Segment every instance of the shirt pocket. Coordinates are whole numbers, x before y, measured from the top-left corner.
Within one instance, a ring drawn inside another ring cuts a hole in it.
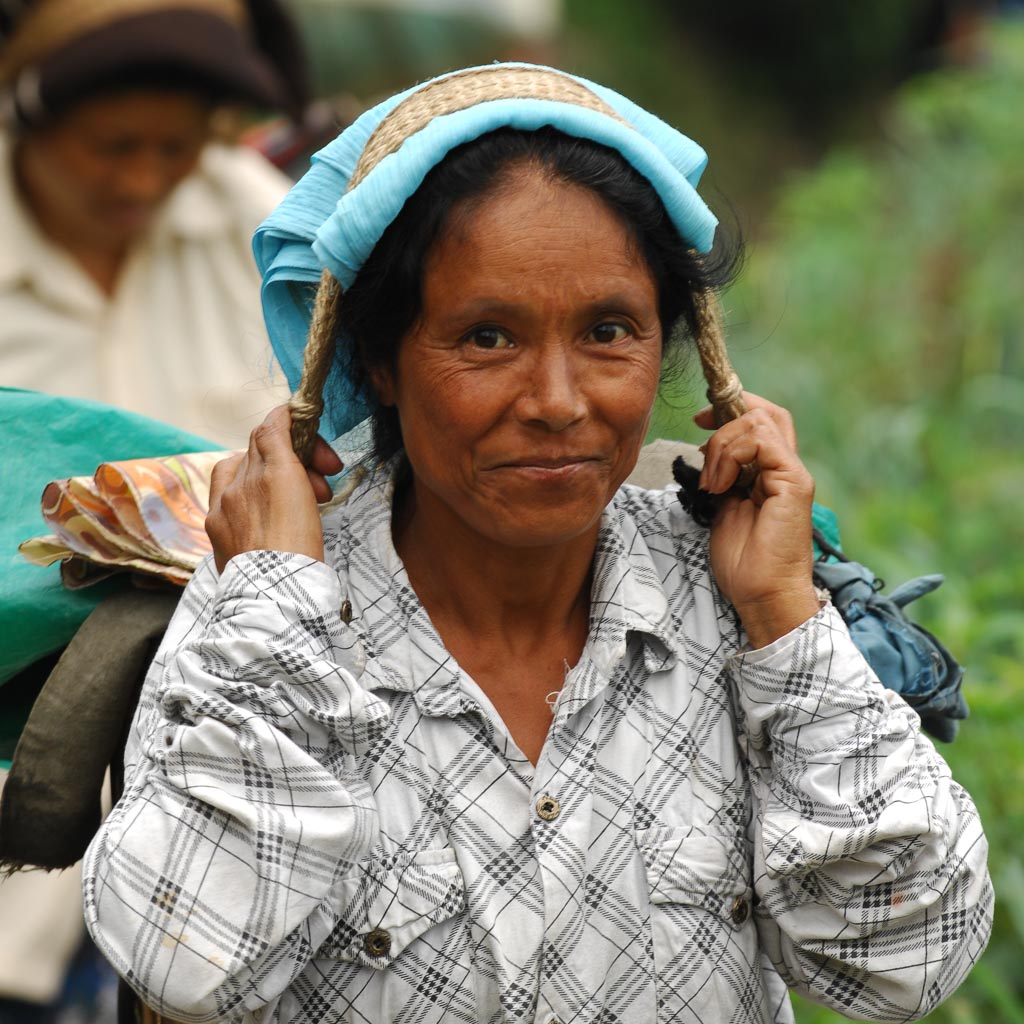
[[[750,868],[750,842],[740,833],[717,833],[694,827],[657,826],[637,833],[637,841],[644,862],[651,902],[655,905],[681,904],[704,910],[724,922],[740,923],[735,918],[744,916],[742,901],[746,901],[748,913],[751,890],[749,882]]]
[[[358,873],[339,882],[332,896],[340,914],[340,920],[319,950],[318,956],[381,970],[390,966],[401,953],[429,930],[462,914],[465,909],[465,885],[453,848],[442,848],[372,860],[362,865]]]
[[[636,835],[644,865],[650,902],[651,937],[659,1002],[668,1018],[675,1019],[669,1011],[681,1013],[680,1020],[762,1020],[758,1013],[762,989],[756,931],[752,923],[750,844],[742,833],[717,833],[694,827],[674,828],[665,826],[648,829]]]

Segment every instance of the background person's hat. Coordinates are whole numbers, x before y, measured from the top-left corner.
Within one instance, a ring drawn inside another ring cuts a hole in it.
[[[126,84],[180,85],[219,102],[238,101],[299,114],[308,96],[299,34],[277,0],[103,0],[0,0],[0,82],[7,89],[16,118],[25,125],[43,122],[89,92]]]

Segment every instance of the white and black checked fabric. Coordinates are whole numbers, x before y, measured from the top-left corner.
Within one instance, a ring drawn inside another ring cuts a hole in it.
[[[208,562],[188,587],[147,684],[129,743],[126,791],[91,846],[85,866],[85,912],[96,943],[147,1002],[180,1020],[392,1024],[533,1022],[737,1024],[792,1021],[786,985],[855,1018],[903,1021],[922,1015],[954,989],[984,948],[992,915],[985,842],[975,809],[900,698],[878,685],[831,607],[766,649],[746,651],[735,614],[711,582],[705,537],[666,494],[625,487],[605,514],[596,556],[589,641],[579,663],[569,672],[537,767],[520,753],[482,691],[447,654],[409,583],[390,540],[390,483],[372,480],[325,523],[329,565],[265,550],[233,559],[219,579]]]

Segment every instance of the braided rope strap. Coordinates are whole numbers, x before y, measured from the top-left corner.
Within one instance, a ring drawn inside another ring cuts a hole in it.
[[[329,271],[324,270],[317,290],[308,338],[303,358],[303,366],[299,385],[289,402],[291,417],[291,436],[292,446],[299,460],[306,466],[310,464],[317,439],[319,423],[324,407],[323,392],[334,356],[339,326],[339,300],[343,289]]]
[[[707,387],[707,397],[712,406],[716,425],[720,426],[743,415],[747,410],[741,382],[729,359],[722,324],[721,308],[714,293],[707,290],[700,299],[700,314],[701,328],[697,335],[696,342]],[[759,468],[756,461],[743,465],[735,486],[748,489],[758,476]]]
[[[421,130],[434,118],[467,109],[479,103],[502,99],[539,99],[570,104],[594,111],[626,125],[615,110],[584,85],[559,72],[544,68],[495,66],[471,69],[435,80],[410,95],[385,116],[370,135],[348,185],[348,190],[355,188],[383,158],[397,151],[404,141]]]

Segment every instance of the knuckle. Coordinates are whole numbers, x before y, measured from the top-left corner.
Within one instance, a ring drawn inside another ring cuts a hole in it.
[[[811,474],[801,462],[798,466],[793,474],[794,483],[802,492],[813,495],[815,488],[815,483]]]
[[[279,436],[290,428],[290,409],[286,403],[275,407],[271,410],[260,424],[255,427],[252,433],[254,439],[266,440],[268,438]]]
[[[275,435],[277,429],[273,423],[266,420],[254,428],[251,435],[252,442],[257,446],[259,446]]]
[[[215,544],[222,535],[223,531],[223,517],[219,510],[212,510],[206,517],[204,521],[204,527],[207,534]]]
[[[762,407],[757,407],[749,411],[744,415],[751,430],[758,433],[763,433],[766,428],[771,428],[774,422],[768,410]]]
[[[215,487],[221,489],[228,485],[240,466],[243,456],[236,453],[224,458],[214,464],[211,473],[211,489]]]

